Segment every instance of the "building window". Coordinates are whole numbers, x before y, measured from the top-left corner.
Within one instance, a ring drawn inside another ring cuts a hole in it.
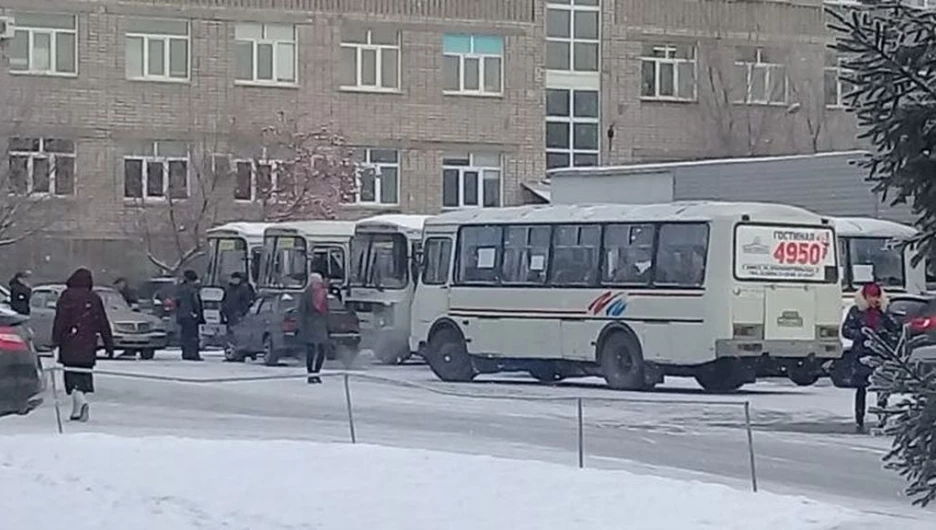
[[[694,45],[661,45],[645,43],[641,58],[642,76],[641,97],[649,99],[692,101],[696,99],[696,62]]]
[[[10,44],[10,68],[11,72],[48,75],[75,75],[77,71],[77,30],[76,17],[72,15],[21,13],[15,13],[15,29],[14,36]]]
[[[75,194],[75,144],[72,140],[43,138],[24,138],[14,137],[9,140],[9,183],[12,193],[32,195],[36,194],[45,195],[68,196]]]
[[[499,36],[454,34],[443,36],[443,63],[444,91],[448,93],[493,95],[500,95],[503,91],[503,71],[504,39]]]
[[[355,201],[360,204],[389,205],[396,205],[399,201],[399,180],[400,168],[398,151],[387,149],[362,149],[357,154],[359,167],[358,188]]]
[[[237,24],[235,29],[236,79],[241,82],[269,84],[295,84],[297,64],[296,49],[296,33],[294,25],[271,24]]]
[[[783,104],[787,103],[788,83],[786,66],[771,56],[768,50],[761,48],[743,48],[735,65],[735,83],[738,88],[737,102],[749,104]]]
[[[600,141],[599,136],[599,95],[598,91],[586,90],[546,89],[546,145],[547,169],[575,166],[596,166],[599,162]]]
[[[547,42],[546,47],[546,58],[547,68],[553,70],[588,72],[597,72],[599,68],[599,41],[600,13],[599,0],[548,0],[546,23]]]
[[[497,207],[501,205],[501,181],[502,171],[501,158],[500,154],[484,153],[446,153],[443,158],[443,208],[472,207]]]
[[[343,28],[341,47],[341,88],[373,90],[389,90],[394,91],[399,89],[400,40],[399,31],[386,29],[357,29]]]
[[[844,97],[851,89],[850,85],[842,76],[848,71],[842,67],[842,58],[833,51],[827,51],[825,57],[824,80],[825,104],[829,107],[840,108],[845,106]]]
[[[128,79],[168,81],[183,81],[189,79],[189,24],[185,21],[165,20],[142,18],[131,18],[129,22],[126,38],[126,74]]]
[[[143,142],[133,147],[128,154],[124,156],[124,197],[130,199],[183,199],[189,197],[189,179],[188,175],[189,159],[187,146],[183,142],[169,141]]]
[[[276,188],[282,168],[282,162],[267,159],[264,155],[257,160],[239,159],[233,161],[233,166],[235,186],[233,196],[236,201],[252,202],[269,199],[271,195]]]

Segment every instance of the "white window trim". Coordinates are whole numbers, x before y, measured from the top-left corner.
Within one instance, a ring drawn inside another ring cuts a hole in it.
[[[459,206],[444,206],[444,180],[443,183],[443,202],[442,209],[447,211],[449,210],[503,207],[504,203],[503,187],[504,185],[504,173],[503,154],[500,155],[500,166],[483,166],[475,163],[475,153],[469,153],[469,165],[445,165],[443,162],[443,175],[439,176],[444,179],[444,170],[458,170],[458,198]],[[499,171],[498,185],[499,195],[499,205],[490,207],[484,205],[484,172],[493,170]],[[477,172],[478,177],[477,205],[465,205],[464,194],[464,180],[466,172]]]
[[[568,3],[557,3],[547,2],[546,9],[560,10],[569,12],[569,37],[554,37],[546,35],[546,41],[567,43],[569,46],[569,70],[559,70],[547,68],[547,70],[562,72],[569,72],[579,74],[589,74],[596,75],[600,74],[602,65],[601,50],[601,39],[602,35],[601,26],[601,6],[578,5],[573,0]],[[576,11],[593,12],[597,12],[599,17],[598,24],[598,39],[582,38],[577,38],[574,34],[574,17]],[[597,50],[597,70],[575,70],[575,60],[574,46],[576,42],[591,44],[597,44],[598,52]],[[544,32],[548,30],[544,26]]]
[[[271,39],[267,38],[257,39],[250,38],[244,39],[235,38],[235,42],[251,43],[252,62],[253,66],[252,79],[248,80],[240,79],[235,79],[235,85],[250,86],[283,87],[298,87],[300,75],[298,57],[299,53],[298,36],[298,28],[297,24],[292,24],[293,32],[293,40]],[[279,81],[277,73],[277,51],[280,44],[291,44],[293,48],[293,65],[294,81]],[[257,49],[260,44],[272,44],[273,52],[272,63],[273,79],[269,80],[258,79],[257,73],[259,68],[258,53]],[[289,24],[272,24],[262,23],[263,31],[266,35],[266,27],[272,25],[291,25]]]
[[[78,50],[79,46],[77,30],[77,17],[72,14],[75,24],[74,29],[67,29],[27,26],[17,26],[14,21],[13,31],[28,31],[28,46],[27,50],[29,66],[26,70],[14,68],[11,61],[9,70],[12,75],[29,75],[78,78],[79,72]],[[59,72],[55,70],[57,48],[56,43],[58,34],[70,34],[74,35],[74,56],[75,72]],[[46,33],[50,34],[50,70],[39,70],[32,68],[35,33]]]
[[[761,48],[756,48],[756,62],[738,60],[734,62],[735,66],[740,66],[745,67],[746,73],[745,94],[743,98],[735,101],[736,104],[779,106],[788,104],[789,100],[789,77],[786,65],[780,63],[764,62],[762,58],[764,50]],[[769,100],[771,83],[771,73],[777,68],[783,68],[784,78],[784,99],[781,101],[773,101]],[[751,92],[753,84],[754,68],[761,68],[765,69],[764,78],[764,95],[766,99],[753,99]]]
[[[842,74],[847,72],[848,70],[842,66],[842,57],[837,59],[838,64],[835,66],[824,66],[824,72],[834,72],[836,80],[836,102],[831,104],[827,103],[826,107],[830,109],[842,109],[846,108],[843,96],[844,94],[844,83],[842,79]]]
[[[547,155],[551,153],[567,154],[569,157],[569,165],[565,167],[592,167],[590,166],[575,166],[574,161],[575,154],[583,154],[596,155],[598,161],[597,165],[601,164],[600,96],[598,93],[599,99],[599,117],[578,117],[574,116],[574,95],[576,91],[585,92],[598,92],[598,90],[584,89],[560,89],[569,91],[569,110],[570,112],[568,116],[546,116],[546,123],[563,123],[568,128],[569,134],[569,148],[560,148],[546,147],[546,151]],[[598,129],[598,147],[595,149],[576,149],[574,146],[574,124],[595,124]]]
[[[372,30],[366,30],[368,44],[347,42],[341,42],[340,48],[354,49],[356,54],[355,85],[341,85],[339,89],[347,91],[401,93],[401,69],[402,57],[399,32],[397,32],[397,45],[372,44]],[[386,87],[382,86],[383,71],[382,66],[384,50],[395,50],[397,55],[397,66],[396,87]],[[362,57],[365,50],[375,51],[376,57],[376,86],[362,84]]]
[[[397,163],[377,162],[370,162],[372,150],[389,151],[393,149],[365,148],[365,161],[358,164],[362,168],[369,169],[375,171],[375,186],[374,201],[369,201],[361,200],[360,195],[361,181],[360,174],[358,175],[357,184],[358,191],[355,192],[354,204],[357,205],[377,207],[394,207],[400,205],[401,171],[400,155],[399,150],[394,150],[397,154]],[[381,167],[391,167],[396,168],[397,173],[396,198],[395,202],[382,202],[382,184]]]
[[[191,79],[191,58],[192,54],[191,45],[191,24],[186,22],[187,33],[185,36],[168,34],[154,33],[126,32],[123,46],[127,47],[130,38],[138,38],[143,40],[142,53],[142,76],[131,76],[127,74],[127,79],[137,81],[150,81],[174,83],[189,83]],[[184,40],[186,44],[186,77],[170,77],[171,65],[171,40]],[[149,61],[150,57],[149,44],[150,40],[160,40],[164,42],[163,51],[165,71],[165,75],[155,75],[149,74]]]
[[[76,162],[76,152],[67,153],[55,152],[47,152],[45,149],[46,138],[40,138],[40,151],[25,151],[9,150],[8,157],[27,157],[27,171],[28,175],[26,195],[37,197],[71,197],[76,195],[77,182],[74,175],[77,173]],[[73,186],[72,193],[68,194],[58,194],[55,192],[56,186],[57,167],[56,162],[58,158],[69,158],[72,160],[73,180]],[[45,192],[38,192],[34,191],[35,180],[34,169],[34,161],[37,159],[44,159],[48,160],[49,168],[49,191]]]
[[[674,56],[680,45],[672,44],[663,44],[661,45],[653,45],[654,48],[662,48],[667,57],[641,56],[641,63],[648,62],[654,63],[654,71],[655,95],[647,96],[642,94],[641,87],[641,100],[655,101],[698,102],[698,77],[697,48],[695,44],[691,45],[692,59],[678,58]],[[691,63],[693,72],[692,94],[689,98],[678,96],[679,80],[679,64]],[[660,95],[661,64],[671,64],[673,68],[673,76],[674,96]]]
[[[141,175],[141,187],[142,197],[131,197],[123,196],[124,201],[131,202],[139,201],[162,202],[169,202],[169,187],[170,182],[169,169],[169,162],[182,161],[186,162],[186,197],[182,198],[171,198],[171,201],[183,201],[191,198],[191,158],[189,153],[184,156],[160,156],[158,149],[160,141],[153,142],[155,155],[138,155],[130,154],[123,157],[124,163],[129,160],[137,160],[142,162]],[[162,196],[149,196],[147,191],[148,187],[148,164],[151,162],[161,162],[163,167],[163,175]],[[125,173],[123,178],[126,179]]]
[[[250,174],[250,182],[249,186],[250,198],[248,199],[233,197],[234,202],[246,204],[262,202],[262,198],[258,188],[258,166],[265,165],[269,165],[271,169],[271,186],[274,191],[278,186],[280,167],[283,163],[281,160],[268,159],[266,155],[266,149],[264,148],[262,156],[258,159],[242,158],[231,158],[230,163],[235,183],[234,192],[237,189],[236,182],[239,177],[238,172],[238,164],[249,163],[251,167]]]
[[[455,57],[459,59],[459,84],[460,88],[457,90],[443,90],[443,95],[451,95],[485,97],[502,97],[504,94],[504,88],[505,82],[504,78],[506,49],[502,48],[502,54],[490,54],[478,53],[473,51],[468,53],[447,53],[443,51],[443,56],[451,57]],[[485,58],[498,58],[500,61],[500,86],[498,91],[494,92],[485,90]],[[479,88],[476,90],[465,89],[465,63],[467,59],[477,59],[479,64]],[[481,34],[470,34],[473,49],[474,46],[474,38]],[[506,47],[506,43],[503,38],[499,36],[502,40],[502,44]]]

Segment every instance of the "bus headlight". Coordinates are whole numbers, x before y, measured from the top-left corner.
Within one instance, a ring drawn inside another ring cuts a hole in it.
[[[816,328],[816,336],[820,339],[829,339],[838,338],[839,334],[839,330],[838,326],[830,326],[818,325]]]
[[[764,334],[763,325],[757,324],[736,324],[733,325],[733,337],[736,339],[759,340],[763,340]]]

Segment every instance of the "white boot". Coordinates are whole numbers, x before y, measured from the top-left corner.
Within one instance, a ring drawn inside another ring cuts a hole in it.
[[[72,420],[73,419],[83,422],[87,422],[89,418],[89,406],[86,397],[82,391],[74,391],[73,394],[74,404],[76,408],[77,412],[73,414]]]
[[[79,420],[81,408],[81,403],[78,396],[82,393],[74,389],[71,395],[72,401],[72,411],[69,419],[73,421]]]

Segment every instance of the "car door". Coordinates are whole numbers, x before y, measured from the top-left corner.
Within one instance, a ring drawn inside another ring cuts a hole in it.
[[[266,335],[273,332],[272,328],[274,321],[276,302],[277,296],[267,296],[262,298],[257,317],[259,321],[257,328],[258,334],[253,338],[260,347],[261,351],[263,348],[263,340]]]
[[[34,342],[37,348],[43,350],[47,351],[52,349],[52,329],[54,321],[56,303],[58,298],[58,294],[55,290],[38,288],[33,290],[30,302],[30,320],[29,324],[34,334]]]

